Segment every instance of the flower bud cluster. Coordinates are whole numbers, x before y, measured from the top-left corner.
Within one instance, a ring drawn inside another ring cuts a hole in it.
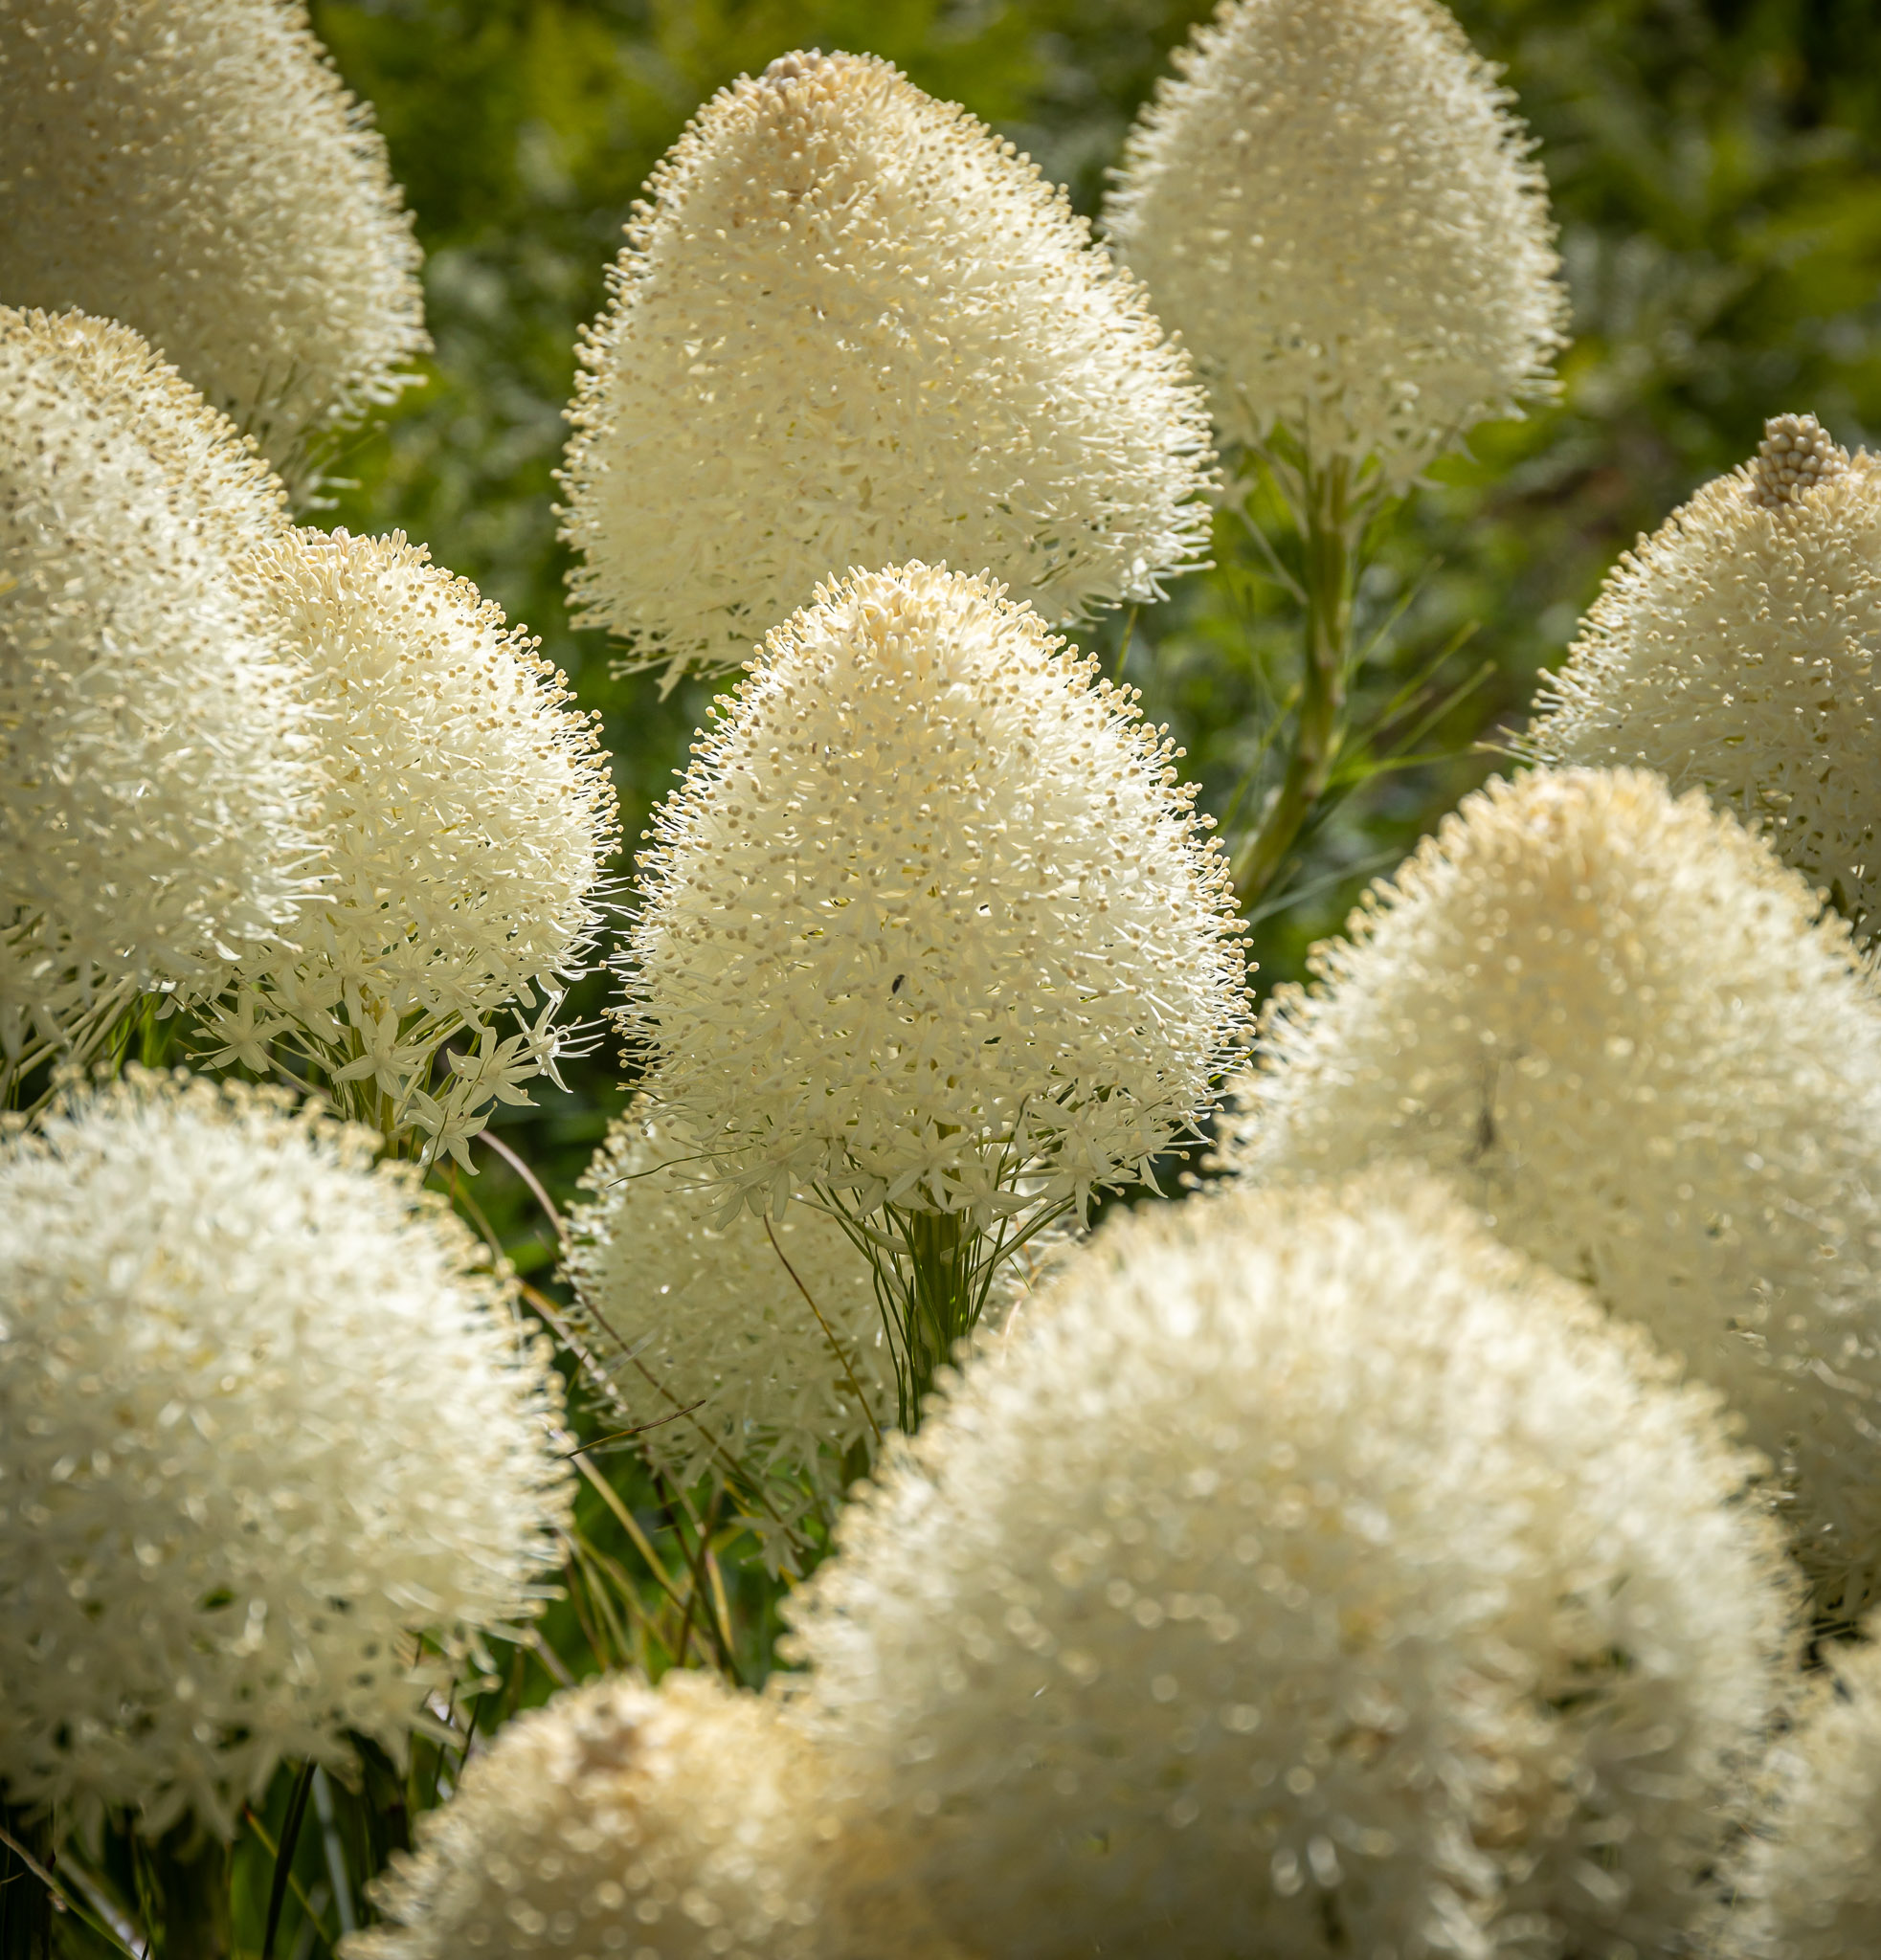
[[[1543,683],[1524,750],[1542,762],[1651,768],[1678,790],[1700,786],[1748,822],[1761,822],[1782,858],[1829,892],[1865,938],[1873,936],[1881,904],[1881,778],[1870,762],[1881,740],[1881,689],[1874,671],[1874,647],[1881,638],[1881,459],[1863,452],[1848,457],[1809,416],[1773,417],[1758,457],[1711,483],[1619,562],[1584,622],[1564,667]]]
[[[566,681],[471,584],[439,568],[399,534],[381,540],[305,530],[282,534],[258,554],[258,569],[281,632],[307,662],[325,745],[319,893],[290,950],[245,964],[240,990],[214,1021],[215,1059],[259,1064],[264,1044],[280,1036],[317,1061],[339,1086],[359,1083],[363,1113],[427,1131],[434,1149],[462,1150],[494,1101],[526,1102],[522,1082],[552,1065],[560,1047],[552,1017],[600,922],[598,896],[616,834],[616,797],[592,720],[571,710]],[[538,1013],[504,1036],[494,1016],[510,1002]],[[436,1081],[432,1064],[441,1043],[469,1035]]]
[[[377,1137],[333,1124],[274,1093],[137,1076],[60,1107],[0,1147],[0,1782],[11,1804],[57,1805],[69,1824],[122,1806],[156,1834],[187,1813],[225,1834],[284,1758],[344,1763],[351,1731],[399,1751],[425,1699],[489,1633],[512,1636],[534,1612],[568,1508],[569,1471],[554,1452],[561,1392],[545,1345],[527,1338],[471,1236],[405,1167],[371,1164]]]
[[[1271,1003],[1224,1155],[1246,1175],[1339,1174],[1377,1159],[1411,1158],[1451,1178],[1510,1243],[1591,1286],[1619,1317],[1644,1325],[1692,1372],[1721,1390],[1791,1490],[1795,1543],[1826,1609],[1850,1616],[1881,1588],[1881,1487],[1871,1473],[1881,1409],[1881,1019],[1841,921],[1820,919],[1810,889],[1732,819],[1640,772],[1536,771],[1471,796],[1315,957],[1316,989],[1282,991]]]
[[[427,346],[413,232],[366,111],[342,86],[301,5],[276,0],[0,0],[0,297],[22,306],[78,307],[134,325],[214,405],[256,437],[278,469],[303,476],[310,445],[372,404],[392,401],[412,377],[396,371]]]
[[[1567,321],[1543,179],[1505,92],[1436,0],[1227,0],[1175,61],[1132,134],[1106,221],[1122,257],[1144,279],[1162,321],[1184,338],[1212,391],[1217,426],[1228,440],[1258,445],[1284,429],[1316,464],[1370,462],[1396,488],[1482,419],[1517,413],[1522,402],[1550,392],[1549,365]]]
[[[225,984],[235,964],[290,933],[308,885],[315,758],[300,662],[281,641],[240,561],[242,550],[284,528],[280,486],[232,429],[130,330],[105,322],[0,308],[0,1075],[57,1046],[83,1049],[131,993],[152,988],[187,1001]]]
[[[781,1720],[775,1704],[694,1672],[671,1671],[654,1691],[631,1676],[596,1680],[511,1723],[470,1765],[452,1804],[419,1820],[417,1856],[395,1854],[391,1875],[377,1888],[387,1923],[350,1943],[351,1960],[457,1960],[462,1955],[558,1954],[576,1960],[639,1955],[664,1960],[819,1960],[820,1851],[836,1828],[816,1752]]]
[[[654,174],[615,273],[613,305],[586,339],[565,474],[565,536],[578,556],[571,587],[579,612],[627,637],[635,664],[725,668],[841,570],[926,559],[986,574],[1056,621],[1159,593],[1165,576],[1193,565],[1207,538],[1210,460],[1204,406],[1180,351],[1165,340],[1134,280],[1119,273],[1037,167],[954,105],[936,102],[874,56],[792,54],[714,96]]]
[[[661,809],[641,866],[646,897],[627,945],[628,1028],[649,1051],[654,1106],[724,1198],[780,1213],[794,1192],[817,1186],[848,1194],[862,1214],[885,1203],[989,1219],[1014,1208],[1073,1202],[1135,1173],[1193,1123],[1244,1025],[1243,957],[1224,861],[1196,817],[1164,732],[1142,726],[1133,702],[1064,649],[1036,614],[983,581],[916,565],[845,579],[771,635],[765,655],[718,708],[683,784]]]
[[[849,1801],[886,1840],[842,1880],[882,1923],[929,1912],[966,1950],[1066,1960],[1099,1951],[1171,1955],[1675,1951],[1700,1913],[1737,1772],[1773,1717],[1791,1609],[1777,1531],[1739,1498],[1755,1460],[1726,1440],[1711,1392],[1672,1385],[1667,1365],[1570,1284],[1505,1250],[1434,1182],[1378,1173],[1345,1188],[1248,1192],[1136,1210],[1100,1231],[842,1517],[838,1552],[790,1601],[795,1657],[810,1663],[804,1710]]]
[[[870,1264],[837,1219],[812,1203],[793,1204],[776,1219],[745,1212],[725,1218],[681,1147],[645,1107],[638,1104],[614,1127],[581,1181],[593,1197],[570,1215],[565,1264],[575,1294],[571,1322],[624,1420],[638,1429],[651,1460],[688,1486],[708,1474],[722,1481],[735,1468],[767,1482],[759,1500],[789,1522],[817,1493],[840,1494],[844,1460],[861,1445],[866,1452],[895,1417],[894,1375]]]

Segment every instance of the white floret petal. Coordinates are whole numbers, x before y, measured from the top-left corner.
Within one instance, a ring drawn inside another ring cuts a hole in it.
[[[640,865],[644,898],[623,952],[627,1031],[652,1056],[658,1112],[727,1201],[780,1209],[794,1191],[827,1189],[866,1212],[882,1204],[971,1214],[978,1226],[1023,1205],[1084,1204],[1093,1191],[1135,1175],[1210,1105],[1213,1079],[1244,1036],[1246,991],[1239,924],[1222,854],[1193,814],[1193,787],[1177,785],[1167,731],[1143,725],[1133,702],[988,582],[916,565],[850,575],[776,631],[737,689],[719,702],[682,785],[657,813]]]
[[[1651,768],[1680,791],[1699,786],[1746,822],[1761,825],[1783,859],[1828,891],[1867,939],[1881,917],[1881,776],[1871,765],[1880,697],[1873,652],[1881,637],[1881,457],[1839,450],[1810,416],[1773,417],[1758,458],[1709,484],[1620,560],[1583,623],[1563,668],[1543,682],[1523,751],[1545,763]]]
[[[437,1147],[459,1152],[496,1102],[527,1101],[523,1084],[565,1053],[554,1018],[602,924],[607,862],[617,842],[616,800],[593,717],[573,710],[567,681],[495,606],[396,532],[383,539],[289,529],[258,552],[256,564],[282,635],[306,659],[324,738],[325,791],[320,817],[319,897],[294,947],[246,964],[241,986],[212,1026],[213,1060],[241,1059],[249,1045],[282,1037],[345,1083],[374,1087],[400,1125],[417,1123]],[[434,1074],[439,1045],[465,1032],[473,1038]]]
[[[776,1704],[697,1672],[671,1671],[654,1691],[636,1677],[603,1678],[568,1691],[508,1725],[471,1763],[450,1803],[419,1819],[416,1854],[394,1854],[391,1874],[374,1888],[387,1922],[349,1943],[350,1960],[459,1960],[464,1953],[598,1960],[636,1954],[661,1960],[823,1960],[818,1936],[828,1813],[817,1752],[781,1719]]]
[[[1728,1438],[1711,1392],[1675,1386],[1664,1362],[1578,1289],[1504,1249],[1437,1183],[1388,1171],[1335,1189],[1242,1191],[1113,1218],[950,1395],[839,1523],[838,1554],[790,1599],[791,1657],[810,1665],[800,1718],[826,1747],[846,1803],[882,1832],[882,1854],[845,1877],[884,1924],[908,1900],[972,1950],[1066,1960],[1099,1950],[1208,1960],[1228,1954],[1671,1952],[1698,1918],[1741,1778],[1777,1709],[1796,1610],[1776,1528],[1741,1496],[1756,1460]]]
[[[216,407],[256,436],[276,466],[304,486],[323,436],[400,392],[414,377],[399,370],[427,348],[415,241],[368,112],[343,87],[302,6],[279,0],[0,0],[0,293],[15,305],[80,308],[134,325]]]
[[[232,428],[131,330],[108,322],[0,307],[0,1075],[61,1045],[78,1055],[140,990],[187,1004],[226,985],[236,963],[290,935],[308,891],[318,771],[302,662],[277,633],[243,561],[248,549],[285,528],[282,488]]]
[[[1635,770],[1534,771],[1471,796],[1313,959],[1316,988],[1278,991],[1264,1021],[1255,1073],[1240,1084],[1223,1155],[1246,1175],[1341,1174],[1376,1159],[1412,1158],[1452,1178],[1510,1243],[1579,1281],[1725,1394],[1790,1491],[1795,1544],[1829,1616],[1850,1620],[1881,1587],[1881,1489],[1872,1474],[1881,1386],[1876,1279],[1881,1240],[1881,1018],[1843,922],[1822,916],[1809,886],[1697,791],[1674,801],[1660,779]]]
[[[1511,415],[1553,390],[1549,364],[1564,341],[1566,310],[1543,178],[1506,91],[1435,0],[1228,0],[1182,51],[1132,131],[1105,222],[1121,258],[1144,279],[1160,319],[1186,343],[1211,390],[1217,425],[1226,441],[1258,445],[1284,429],[1319,467],[1340,458],[1399,489],[1482,419]]]
[[[1131,278],[1118,271],[1038,169],[955,105],[934,101],[877,56],[795,54],[714,96],[653,176],[613,277],[614,301],[585,339],[563,483],[576,614],[626,637],[633,664],[725,669],[845,567],[942,560],[1002,581],[1049,618],[1067,622],[1119,602],[1159,598],[1167,576],[1196,565],[1207,541],[1212,466],[1204,398]]]
[[[1832,1651],[1809,1712],[1774,1750],[1772,1806],[1732,1874],[1733,1911],[1723,1924],[1715,1948],[1726,1960],[1875,1960],[1881,1953],[1881,1651],[1871,1637],[1881,1627],[1870,1624],[1869,1642]]]
[[[712,1195],[685,1175],[687,1152],[638,1104],[615,1124],[581,1182],[592,1197],[570,1213],[564,1266],[575,1293],[569,1320],[623,1421],[638,1429],[651,1459],[686,1486],[707,1477],[723,1484],[734,1469],[758,1477],[769,1503],[786,1516],[841,1493],[844,1460],[859,1445],[867,1450],[895,1417],[895,1380],[870,1264],[837,1220],[811,1203],[794,1203],[775,1220],[745,1212],[724,1218]]]
[[[0,1147],[0,1782],[11,1804],[54,1808],[62,1828],[87,1829],[109,1810],[156,1834],[187,1815],[226,1835],[283,1759],[346,1764],[355,1732],[402,1756],[405,1738],[464,1662],[487,1668],[486,1637],[516,1637],[537,1609],[570,1510],[560,1385],[546,1338],[529,1334],[471,1236],[407,1166],[371,1165],[378,1137],[292,1106],[281,1093],[140,1075],[64,1103]]]

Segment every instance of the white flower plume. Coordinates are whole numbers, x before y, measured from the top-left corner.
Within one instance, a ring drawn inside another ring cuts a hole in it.
[[[1580,1281],[1725,1393],[1796,1491],[1791,1522],[1825,1605],[1851,1613],[1881,1585],[1881,1488],[1873,1474],[1874,1429],[1881,1414],[1881,1329],[1875,1303],[1881,1232],[1881,1021],[1840,921],[1819,922],[1809,887],[1697,791],[1676,801],[1648,774],[1574,770],[1533,773],[1470,797],[1314,959],[1320,986],[1275,995],[1227,1156],[1250,1174],[1339,1173],[1380,1157],[1412,1157],[1451,1177],[1509,1242]]]
[[[559,675],[470,583],[435,567],[400,535],[378,539],[287,531],[257,558],[282,634],[309,661],[325,749],[321,904],[310,909],[296,950],[248,966],[242,996],[216,1022],[217,1060],[250,1059],[276,1036],[298,1045],[343,1084],[355,1080],[387,1102],[396,1124],[418,1123],[439,1147],[459,1147],[492,1100],[527,1101],[519,1084],[552,1062],[558,1047],[551,1016],[597,928],[604,863],[616,842],[616,802],[604,754]],[[475,1045],[454,1054],[447,1078],[430,1079],[437,1047],[467,1030]],[[504,1036],[492,1016],[509,1002],[536,1014]]]
[[[1205,409],[1182,353],[1165,340],[1135,282],[1118,271],[1038,169],[955,105],[935,102],[883,59],[814,53],[789,55],[709,101],[652,178],[614,276],[614,303],[585,340],[566,471],[565,536],[579,557],[571,585],[578,612],[626,637],[637,665],[728,667],[843,568],[940,560],[1003,582],[1054,621],[1159,594],[1164,576],[1193,565],[1207,538],[1210,464]]]
[[[300,477],[321,436],[405,386],[399,368],[428,347],[411,224],[389,176],[384,145],[309,30],[304,8],[279,0],[0,0],[0,295],[15,304],[80,308],[133,324],[215,406],[255,435],[277,467]]]
[[[710,1675],[672,1670],[654,1692],[631,1676],[593,1681],[510,1723],[470,1764],[450,1804],[419,1819],[417,1855],[397,1855],[376,1892],[388,1923],[349,1942],[349,1960],[458,1960],[462,1953],[657,1956],[657,1960],[821,1960],[818,1927],[825,1812],[821,1771],[813,1748],[782,1721],[774,1702],[727,1688]]]
[[[989,1217],[1009,1205],[1023,1175],[1033,1204],[1072,1201],[1131,1175],[1193,1123],[1244,1022],[1243,963],[1224,863],[1176,782],[1171,744],[1024,608],[982,581],[913,565],[848,578],[777,630],[744,682],[718,704],[683,783],[658,813],[641,869],[646,898],[627,946],[628,1025],[656,1058],[655,1105],[722,1192],[780,1210],[793,1191],[819,1186],[850,1193],[862,1212],[886,1204]]]
[[[471,1236],[404,1167],[370,1165],[376,1136],[289,1109],[281,1096],[143,1076],[54,1109],[41,1127],[0,1145],[0,1781],[12,1804],[56,1806],[71,1825],[123,1806],[154,1834],[187,1812],[223,1833],[284,1758],[344,1762],[351,1730],[399,1751],[427,1691],[449,1680],[450,1663],[417,1653],[416,1633],[456,1656],[531,1615],[567,1506],[568,1469],[554,1452],[560,1390],[545,1343],[528,1340]]]
[[[625,1420],[643,1431],[641,1441],[653,1459],[687,1485],[708,1473],[723,1481],[733,1467],[782,1481],[767,1497],[773,1505],[793,1503],[787,1481],[807,1474],[812,1487],[840,1494],[845,1457],[860,1444],[868,1449],[895,1417],[895,1386],[870,1264],[835,1218],[810,1204],[793,1204],[781,1217],[719,1216],[712,1195],[687,1175],[686,1153],[641,1105],[615,1124],[581,1183],[593,1196],[569,1215],[566,1269],[576,1295],[570,1319]]]
[[[1863,936],[1872,936],[1881,901],[1881,774],[1873,766],[1875,718],[1881,707],[1873,653],[1881,635],[1881,457],[1843,453],[1809,415],[1772,419],[1758,457],[1707,486],[1619,563],[1586,619],[1563,669],[1544,682],[1524,748],[1541,762],[1648,767],[1679,790],[1700,786],[1748,822],[1762,821],[1778,853],[1815,883],[1828,887]]]
[[[1434,1182],[1378,1172],[1345,1188],[1251,1192],[1138,1210],[1106,1226],[841,1519],[838,1552],[790,1602],[795,1657],[811,1663],[806,1713],[852,1803],[885,1834],[889,1855],[860,1870],[885,1920],[908,1892],[969,1949],[1064,1960],[1100,1951],[1203,1960],[1233,1954],[1672,1952],[1697,1915],[1742,1758],[1758,1745],[1775,1704],[1792,1610],[1777,1531],[1739,1499],[1754,1459],[1728,1442],[1710,1392],[1677,1387],[1639,1335],[1613,1326],[1580,1290],[1505,1250]]]
[[[1735,1908],[1716,1946],[1727,1960],[1873,1960],[1881,1951],[1881,1649],[1870,1643],[1835,1650],[1809,1714],[1775,1749],[1775,1805],[1732,1875]]]
[[[280,487],[231,428],[131,331],[112,323],[0,308],[0,1077],[63,1045],[80,1053],[139,989],[162,989],[185,1000],[225,984],[235,961],[290,929],[305,889],[316,779],[299,666],[277,641],[237,560],[243,546],[283,528]]]
[[[1137,122],[1106,221],[1121,256],[1145,281],[1161,319],[1183,337],[1212,390],[1216,422],[1227,440],[1260,444],[1282,427],[1319,463],[1374,459],[1383,480],[1400,487],[1479,420],[1518,413],[1521,402],[1546,394],[1566,318],[1543,180],[1507,94],[1435,0],[1229,0],[1196,35]]]

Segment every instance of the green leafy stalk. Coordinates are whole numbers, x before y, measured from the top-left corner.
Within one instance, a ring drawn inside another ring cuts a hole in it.
[[[1259,822],[1234,855],[1233,871],[1237,895],[1244,909],[1258,902],[1286,866],[1299,834],[1332,782],[1345,736],[1346,693],[1353,663],[1354,597],[1360,544],[1373,499],[1362,490],[1355,494],[1351,466],[1343,457],[1317,469],[1308,461],[1297,470],[1270,457],[1269,465],[1291,504],[1300,544],[1300,574],[1295,583],[1305,609],[1302,669],[1290,748],[1282,780],[1269,796]]]

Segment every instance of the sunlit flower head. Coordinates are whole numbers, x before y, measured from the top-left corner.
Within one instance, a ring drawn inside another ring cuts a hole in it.
[[[1054,621],[1158,593],[1164,577],[1194,563],[1207,536],[1208,427],[1185,357],[1164,338],[1134,281],[1119,273],[1037,167],[954,105],[937,102],[875,56],[792,54],[714,96],[655,173],[614,275],[614,302],[585,342],[564,483],[577,611],[625,637],[635,665],[728,667],[827,578],[918,557],[998,579]]]
[[[11,1804],[56,1807],[67,1825],[126,1808],[153,1834],[187,1813],[225,1834],[284,1758],[346,1762],[354,1731],[399,1752],[423,1701],[487,1633],[514,1630],[532,1614],[567,1507],[568,1468],[555,1450],[560,1387],[547,1351],[525,1334],[471,1236],[405,1168],[370,1163],[376,1137],[289,1107],[281,1096],[144,1076],[65,1103],[0,1147],[0,1780]]]
[[[1108,1223],[954,1391],[839,1525],[839,1551],[790,1602],[795,1658],[809,1661],[806,1713],[852,1806],[884,1832],[889,1854],[854,1871],[884,1923],[906,1897],[974,1952],[1065,1960],[1098,1951],[1215,1960],[1225,1954],[1482,1953],[1672,1952],[1698,1914],[1741,1766],[1771,1720],[1791,1610],[1777,1532],[1739,1498],[1754,1460],[1728,1441],[1710,1392],[1677,1387],[1638,1334],[1615,1327],[1580,1290],[1504,1249],[1434,1182],[1378,1172],[1342,1188],[1248,1192],[1137,1210]]]
[[[0,1075],[55,1047],[83,1046],[140,988],[189,999],[223,984],[235,963],[291,930],[306,888],[316,777],[299,664],[278,639],[238,563],[240,549],[283,528],[280,487],[227,424],[130,330],[109,323],[0,308]]]
[[[361,105],[344,89],[301,6],[277,0],[0,0],[0,189],[8,219],[0,231],[0,296],[18,305],[82,308],[136,326],[210,401],[256,437],[277,467],[302,477],[310,445],[372,404],[392,400],[409,378],[397,371],[427,347],[412,223],[388,174],[385,147]]]
[[[459,1960],[460,1955],[639,1955],[641,1960],[822,1960],[818,1929],[826,1812],[817,1753],[781,1720],[775,1704],[696,1672],[671,1671],[656,1691],[631,1676],[593,1681],[510,1723],[471,1763],[450,1803],[419,1820],[417,1855],[398,1855],[377,1892],[388,1923],[349,1943],[349,1960]]]
[[[1881,894],[1881,777],[1872,765],[1880,700],[1873,653],[1881,635],[1881,457],[1845,454],[1809,415],[1773,417],[1757,457],[1706,487],[1616,566],[1561,670],[1544,682],[1525,748],[1540,761],[1649,767],[1680,790],[1699,786],[1746,820],[1763,824],[1777,852],[1814,883],[1828,888],[1864,938],[1873,935]]]
[[[1244,969],[1224,864],[1175,778],[1174,748],[1093,666],[1066,653],[1035,613],[982,581],[915,566],[848,578],[772,635],[763,659],[718,707],[683,785],[659,811],[641,866],[645,899],[627,946],[630,1026],[657,1062],[656,1106],[722,1195],[779,1210],[794,1191],[820,1185],[854,1194],[856,1203],[991,1215],[1027,1180],[1028,1202],[1082,1201],[1092,1190],[1129,1177],[1192,1124],[1243,1025]]]
[[[1825,1605],[1852,1613],[1881,1583],[1881,1486],[1873,1477],[1873,1432],[1881,1412],[1881,1020],[1840,921],[1819,922],[1809,887],[1697,791],[1674,802],[1658,779],[1637,771],[1535,771],[1470,797],[1315,958],[1318,986],[1275,996],[1226,1154],[1248,1174],[1339,1173],[1377,1158],[1411,1157],[1451,1177],[1511,1243],[1579,1280],[1723,1392],[1796,1492],[1789,1517]]]
[[[572,709],[565,680],[494,605],[397,534],[382,539],[288,531],[257,559],[283,635],[307,662],[325,746],[320,894],[290,954],[249,964],[244,994],[218,1024],[222,1059],[252,1059],[253,1047],[279,1035],[388,1100],[394,1115],[450,1142],[471,1116],[466,1095],[520,1100],[517,1083],[554,1058],[554,1036],[544,1016],[581,969],[598,921],[603,867],[616,841],[616,795],[591,720]],[[475,1039],[436,1081],[429,1073],[438,1044],[466,1030]],[[500,1038],[492,1014],[511,1002],[524,1013],[520,1033]]]
[[[1196,34],[1137,122],[1106,221],[1123,258],[1145,281],[1161,320],[1183,336],[1211,390],[1217,425],[1230,441],[1261,443],[1281,428],[1318,463],[1374,461],[1386,481],[1400,485],[1483,418],[1510,415],[1550,389],[1549,367],[1567,321],[1543,179],[1509,99],[1446,11],[1432,0],[1228,0]]]

